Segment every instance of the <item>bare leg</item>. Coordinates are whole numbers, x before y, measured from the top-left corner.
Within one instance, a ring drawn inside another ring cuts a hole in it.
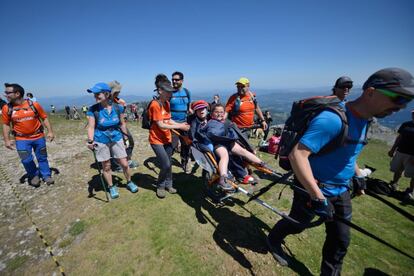
[[[234,143],[234,145],[231,150],[231,152],[246,159],[248,161],[255,163],[260,163],[263,161],[260,159],[255,155],[242,147],[237,143]]]
[[[111,187],[113,186],[112,177],[112,173],[110,160],[105,161],[101,162],[103,171],[103,175],[109,187]]]
[[[127,158],[120,158],[122,159],[117,159],[118,165],[119,163],[123,170],[123,172],[128,183],[129,182],[131,181],[131,175],[128,163]]]
[[[227,149],[224,147],[218,147],[216,150],[215,148],[215,152],[218,156],[220,158],[219,165],[220,176],[227,176],[228,170],[229,155]]]

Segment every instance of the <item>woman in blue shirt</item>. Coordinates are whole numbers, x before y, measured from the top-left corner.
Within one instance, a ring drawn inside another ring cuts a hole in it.
[[[110,97],[111,89],[107,83],[97,83],[95,86],[87,90],[89,93],[93,93],[97,103],[91,106],[87,112],[88,120],[88,148],[96,151],[96,158],[102,165],[104,177],[109,187],[110,195],[112,199],[119,197],[119,193],[117,187],[113,185],[112,178],[112,173],[110,160],[111,156],[115,158],[121,166],[127,181],[127,189],[134,193],[138,191],[138,187],[131,179],[131,175],[127,160],[127,155],[123,139],[127,140],[127,132],[124,118],[123,107],[111,102]]]

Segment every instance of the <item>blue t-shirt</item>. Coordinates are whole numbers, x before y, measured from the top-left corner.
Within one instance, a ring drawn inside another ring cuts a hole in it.
[[[98,119],[95,123],[94,141],[106,144],[119,141],[122,139],[122,133],[118,127],[120,124],[119,117],[116,111],[116,108],[112,104],[112,109],[109,115],[108,111],[99,104],[94,105],[90,106],[86,114],[87,116],[94,117],[94,111],[98,111],[99,114]],[[124,107],[118,105],[120,114],[124,111]]]
[[[348,143],[328,153],[321,155],[312,154],[309,158],[309,160],[314,177],[321,183],[330,184],[321,189],[324,195],[328,197],[337,196],[349,189],[350,182],[355,173],[355,164],[358,156],[364,145],[365,135],[367,128],[368,120],[359,118],[354,115],[347,108],[346,113],[348,121],[348,141],[358,141],[358,143]],[[313,153],[317,153],[329,142],[334,139],[340,134],[342,126],[342,122],[339,116],[332,111],[323,111],[311,121],[309,128],[299,142],[306,147]]]
[[[188,97],[184,88],[181,88],[181,89],[173,93],[171,98],[170,101],[171,115],[171,119],[177,122],[186,122],[187,116],[188,106],[190,102],[191,104],[191,95],[189,91],[187,89],[188,93]]]

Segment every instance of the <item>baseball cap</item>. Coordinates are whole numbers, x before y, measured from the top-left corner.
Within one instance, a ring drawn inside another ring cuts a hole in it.
[[[111,92],[111,88],[107,83],[101,82],[100,83],[96,83],[92,88],[88,89],[87,90],[88,93],[93,93],[95,94],[103,92]]]
[[[341,76],[341,77],[337,79],[335,83],[334,88],[341,87],[342,87],[346,85],[350,85],[352,87],[353,82],[351,78],[347,76]]]
[[[399,68],[386,68],[376,72],[370,76],[364,84],[363,87],[364,90],[370,87],[381,89],[386,89],[400,95],[407,96],[413,98],[414,96],[414,79],[412,75],[407,71],[403,69]]]
[[[207,108],[209,106],[207,102],[203,100],[198,100],[200,101],[196,101],[192,103],[191,108],[195,111],[199,109]]]
[[[244,77],[242,77],[235,83],[236,85],[239,84],[246,85],[250,83],[248,79]]]
[[[176,91],[178,90],[172,87],[170,82],[168,81],[164,81],[157,84],[157,89],[162,89],[163,91],[171,93]]]

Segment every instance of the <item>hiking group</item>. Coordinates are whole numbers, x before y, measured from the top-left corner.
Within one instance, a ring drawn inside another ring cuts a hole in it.
[[[289,265],[290,261],[282,246],[287,235],[299,233],[306,229],[316,215],[325,220],[326,236],[322,252],[321,275],[340,275],[343,260],[350,242],[350,226],[343,220],[352,221],[351,194],[362,195],[365,188],[364,173],[358,168],[357,159],[367,140],[367,132],[372,118],[383,118],[404,108],[414,97],[414,78],[409,72],[398,68],[386,68],[373,73],[363,85],[361,95],[351,102],[346,99],[353,86],[352,80],[345,76],[339,78],[334,85],[331,96],[317,97],[295,102],[281,134],[277,154],[281,168],[294,172],[294,195],[289,217],[297,222],[284,218],[278,221],[268,235],[267,244],[272,255],[283,266]],[[241,78],[235,83],[237,92],[230,96],[226,104],[221,104],[217,94],[212,103],[202,100],[193,101],[190,91],[183,87],[184,73],[174,72],[170,81],[166,75],[160,74],[155,77],[155,95],[142,114],[142,127],[149,130],[148,141],[156,156],[160,169],[158,176],[156,194],[159,198],[163,198],[169,193],[178,193],[173,184],[171,157],[175,151],[179,151],[182,169],[186,173],[191,173],[192,145],[204,152],[211,152],[217,160],[219,176],[216,185],[225,192],[233,192],[237,189],[233,183],[254,184],[258,181],[246,167],[246,161],[268,169],[268,164],[264,163],[248,145],[248,133],[254,128],[260,127],[268,134],[270,114],[263,114],[254,93],[250,89],[250,81],[246,78]],[[111,198],[118,198],[119,192],[112,180],[111,160],[118,164],[125,175],[127,189],[133,193],[138,192],[138,185],[131,180],[131,145],[134,139],[126,126],[125,118],[126,104],[119,96],[121,86],[117,81],[109,83],[99,82],[86,91],[93,94],[97,104],[90,106],[86,113],[88,119],[87,138],[87,147],[94,152],[95,158],[100,163]],[[39,187],[41,177],[48,185],[53,183],[48,162],[43,126],[47,129],[47,138],[52,142],[54,135],[46,114],[38,102],[24,99],[24,89],[18,84],[5,84],[7,102],[2,109],[4,145],[9,149],[14,149],[9,133],[15,136],[17,151],[32,186]],[[399,135],[389,153],[392,158],[391,169],[395,175],[392,183],[395,190],[403,171],[412,180],[406,194],[412,197],[414,185],[414,112],[412,121],[404,123],[398,131]],[[34,151],[39,164],[38,169],[33,160],[32,151]]]

